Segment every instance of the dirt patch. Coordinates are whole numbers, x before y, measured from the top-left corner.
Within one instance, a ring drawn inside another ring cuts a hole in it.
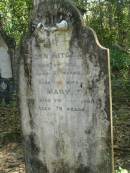
[[[2,147],[0,147],[0,173],[25,173],[25,169],[24,158],[23,146],[20,144],[14,143],[10,143]]]

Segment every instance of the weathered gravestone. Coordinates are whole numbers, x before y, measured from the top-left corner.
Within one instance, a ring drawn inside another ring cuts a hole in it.
[[[11,38],[7,36],[5,32],[0,28],[0,104],[3,100],[7,103],[9,103],[11,94],[10,92],[13,75],[12,77],[12,64],[14,56],[13,52],[14,48],[15,47],[11,47],[14,46],[14,45]]]
[[[97,40],[95,33],[90,29],[83,26],[80,14],[76,8],[68,0],[43,0],[42,2],[36,1],[34,3],[35,10],[30,29],[30,35],[27,36],[24,41],[22,50],[23,54],[20,64],[20,105],[22,120],[23,131],[25,139],[26,153],[26,163],[27,173],[112,173],[112,146],[111,109],[110,78],[109,70],[110,72],[108,50],[100,46]]]

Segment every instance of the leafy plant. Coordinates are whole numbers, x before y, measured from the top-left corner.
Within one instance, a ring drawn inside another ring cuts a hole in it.
[[[117,169],[115,173],[128,173],[128,171],[127,170],[120,167],[119,167],[118,171]]]
[[[111,64],[112,72],[114,77],[123,78],[121,79],[127,81],[129,77],[130,61],[130,54],[114,48],[110,50],[111,54]]]
[[[3,27],[6,32],[10,35],[15,38],[17,43],[19,43],[20,38],[24,32],[26,32],[28,24],[28,20],[30,15],[30,12],[32,8],[32,1],[28,0],[16,0],[18,1],[12,0],[1,0],[0,5],[0,13],[2,14],[3,18]]]

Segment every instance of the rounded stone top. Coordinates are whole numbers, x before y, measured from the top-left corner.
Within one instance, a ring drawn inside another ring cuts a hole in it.
[[[41,1],[37,1],[37,7],[36,9],[35,7],[36,12],[34,17],[38,22],[42,22],[45,26],[54,26],[58,23],[62,22],[63,21],[67,21],[68,25],[71,26],[79,25],[79,27],[82,23],[82,18],[80,13],[76,7],[75,7],[74,3],[69,0],[43,0]],[[36,3],[35,6],[36,7]]]

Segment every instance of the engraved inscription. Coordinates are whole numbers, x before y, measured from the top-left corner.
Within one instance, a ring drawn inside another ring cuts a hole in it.
[[[73,53],[67,50],[67,52],[61,52],[57,53],[48,51],[44,52],[44,56],[37,56],[37,58],[32,61],[34,67],[35,65],[35,73],[37,81],[36,81],[39,88],[45,92],[45,98],[39,98],[37,102],[38,107],[41,111],[48,112],[52,112],[52,110],[64,112],[62,111],[73,112],[85,112],[85,108],[82,106],[85,104],[91,103],[90,102],[88,98],[84,98],[80,99],[81,96],[82,98],[85,94],[85,90],[84,88],[85,84],[84,81],[85,73],[82,68],[83,63],[80,51],[76,52]],[[73,102],[73,106],[69,106],[71,102]],[[79,101],[77,103],[77,97],[79,97]],[[38,55],[38,52],[35,52],[35,55]],[[66,104],[63,109],[64,102]],[[49,105],[53,105],[52,107]]]

